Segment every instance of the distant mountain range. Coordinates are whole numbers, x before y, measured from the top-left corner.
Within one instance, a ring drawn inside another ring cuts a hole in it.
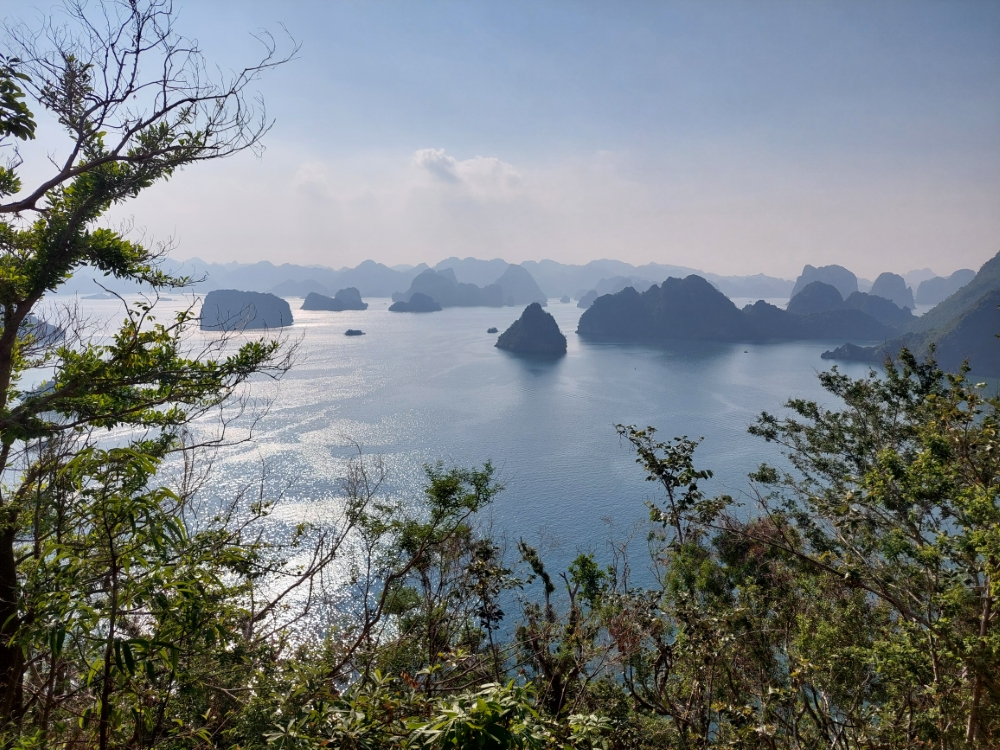
[[[345,287],[356,287],[364,297],[389,297],[396,293],[404,293],[416,277],[430,267],[426,265],[390,267],[369,259],[353,268],[332,269],[328,267],[273,263],[266,261],[251,264],[235,263],[209,263],[197,258],[182,261],[166,258],[161,267],[169,273],[191,277],[193,290],[203,293],[214,289],[239,289],[273,293],[280,296],[305,297],[311,292],[330,296]],[[780,298],[789,296],[794,282],[761,274],[746,276],[722,276],[684,267],[653,263],[637,266],[620,261],[604,259],[581,265],[564,264],[549,260],[521,262],[546,297],[579,296],[594,288],[602,292],[622,279],[627,279],[634,285],[645,287],[671,276],[701,275],[730,297]],[[451,270],[458,282],[484,287],[494,283],[512,265],[501,259],[485,260],[453,257],[441,261],[432,268],[436,271]],[[67,293],[90,294],[99,291],[98,283],[117,293],[139,292],[140,287],[95,274],[87,270],[76,274],[61,290]]]
[[[163,271],[191,277],[193,291],[206,292],[215,289],[238,289],[271,293],[281,296],[306,297],[310,292],[331,296],[339,289],[354,287],[365,297],[387,297],[405,292],[417,276],[431,267],[426,264],[390,267],[369,259],[355,267],[338,269],[263,261],[255,263],[209,263],[197,258],[181,261],[168,258],[163,261]],[[668,277],[702,276],[729,298],[770,299],[791,297],[797,282],[765,275],[724,276],[675,265],[651,263],[639,266],[615,260],[603,259],[580,265],[560,263],[552,260],[528,261],[520,263],[547,298],[567,296],[579,299],[589,291],[596,290],[599,295],[616,292],[629,285],[641,291]],[[457,282],[485,287],[496,282],[511,264],[499,258],[488,260],[452,257],[441,261],[432,268],[436,271],[452,270]],[[92,294],[100,291],[97,282],[118,294],[140,291],[138,286],[125,284],[87,269],[76,274],[61,290],[66,293]],[[925,300],[946,296],[971,277],[972,271],[959,272],[944,280],[924,269],[906,274],[907,280],[931,280],[926,289]],[[863,291],[870,286],[845,269],[835,266],[816,269],[809,266],[798,281],[829,280],[826,271],[836,269],[846,279],[847,287],[841,290],[843,298],[859,288]],[[811,279],[810,269],[821,273]]]

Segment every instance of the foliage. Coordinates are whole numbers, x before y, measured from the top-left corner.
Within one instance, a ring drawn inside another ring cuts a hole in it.
[[[835,370],[819,376],[836,407],[792,399],[787,417],[762,414],[750,432],[785,449],[786,462],[753,473],[749,506],[705,492],[712,473],[695,465],[696,439],[658,440],[654,428],[616,428],[660,496],[651,503],[647,543],[654,576],[644,587],[632,581],[632,539],[611,539],[609,561],[583,551],[561,572],[550,571],[538,550],[520,540],[516,561],[480,517],[503,488],[494,468],[426,467],[425,493],[407,501],[387,495],[382,461],[359,454],[346,466],[340,513],[320,525],[300,524],[281,539],[264,535],[273,505],[263,486],[244,488],[224,503],[204,506],[199,492],[211,470],[211,446],[192,441],[191,424],[210,410],[241,413],[249,382],[288,370],[292,349],[283,341],[229,335],[193,339],[191,310],[160,322],[154,300],[129,307],[117,332],[97,339],[72,314],[50,324],[40,318],[41,301],[84,265],[158,289],[184,284],[157,268],[158,252],[98,224],[105,212],[192,164],[257,146],[269,123],[246,105],[245,90],[259,72],[280,62],[269,45],[261,63],[218,85],[208,83],[196,47],[173,34],[168,3],[68,5],[71,27],[11,28],[0,66],[0,145],[10,156],[0,176],[0,745],[13,748],[591,748],[952,748],[996,746],[1000,740],[1000,644],[996,626],[1000,540],[998,407],[983,389],[904,352],[882,372],[854,380]],[[25,190],[15,143],[36,137],[36,114],[60,124],[69,142],[49,179]],[[164,480],[165,466],[180,467],[178,482]]]

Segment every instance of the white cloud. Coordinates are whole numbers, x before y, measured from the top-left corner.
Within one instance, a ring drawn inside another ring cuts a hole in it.
[[[736,158],[741,153],[680,149],[656,159],[626,152],[602,151],[512,164],[494,155],[459,159],[444,149],[357,153],[324,159],[296,148],[273,148],[260,160],[239,157],[211,169],[193,168],[113,212],[119,219],[131,215],[154,235],[179,237],[178,257],[200,256],[206,259],[311,263],[340,267],[371,258],[387,263],[435,262],[449,255],[504,258],[510,261],[549,258],[573,263],[608,256],[636,263],[655,261],[730,273],[768,273],[794,277],[804,264],[840,263],[863,275],[928,266],[940,273],[978,265],[995,252],[1000,220],[995,208],[999,188],[995,180],[973,189],[938,172],[919,179],[882,174],[862,163],[797,164],[764,158]]]
[[[321,162],[311,161],[300,165],[292,180],[292,185],[297,192],[316,198],[329,198],[331,194],[331,188],[325,165]]]
[[[522,175],[514,166],[495,157],[476,156],[465,160],[458,160],[446,153],[444,148],[427,148],[416,151],[413,158],[413,164],[430,175],[436,180],[447,184],[461,186],[476,195],[483,197],[507,195],[519,188],[522,182]]]

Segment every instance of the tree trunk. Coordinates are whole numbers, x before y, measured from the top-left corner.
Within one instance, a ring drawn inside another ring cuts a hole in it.
[[[23,693],[22,681],[24,665],[24,659],[21,649],[10,643],[19,626],[18,609],[18,586],[16,565],[14,551],[16,520],[11,512],[4,513],[3,527],[0,531],[0,725],[7,725],[20,719]]]
[[[976,668],[973,688],[972,701],[969,713],[966,736],[966,742],[973,746],[978,742],[979,728],[979,716],[983,685],[983,678],[981,668]],[[982,643],[986,638],[992,616],[992,597],[990,591],[991,582],[987,576],[984,587],[984,600],[979,631],[979,638]]]

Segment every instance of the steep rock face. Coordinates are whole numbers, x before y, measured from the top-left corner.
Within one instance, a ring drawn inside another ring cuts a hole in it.
[[[801,316],[789,312],[762,300],[744,307],[742,311],[752,329],[754,339],[765,340],[771,339],[792,340],[806,338],[805,327]]]
[[[962,287],[928,313],[912,320],[904,334],[880,346],[863,348],[843,346],[825,353],[823,358],[875,362],[881,361],[887,356],[894,356],[905,346],[919,356],[926,356],[932,343],[936,348],[936,358],[940,366],[947,371],[957,371],[967,358],[975,375],[1000,376],[1000,342],[995,337],[1000,328],[1000,253],[984,264],[973,280]]]
[[[788,312],[800,315],[805,315],[825,312],[842,308],[844,300],[838,289],[832,285],[819,281],[812,281],[791,298],[786,308]]]
[[[368,309],[368,304],[363,302],[359,291],[355,288],[351,287],[339,290],[333,298],[313,292],[309,293],[306,297],[300,309],[306,310],[336,311],[355,310],[364,310]]]
[[[440,311],[443,308],[435,300],[423,293],[417,292],[412,294],[408,301],[401,300],[394,303],[387,309],[392,312],[412,312],[419,313]]]
[[[845,307],[859,310],[869,315],[885,325],[897,328],[904,327],[913,321],[914,317],[909,308],[898,306],[889,300],[879,296],[861,292],[856,292],[848,297],[844,302]]]
[[[617,294],[599,297],[581,317],[577,332],[590,336],[623,340],[739,340],[752,334],[752,330],[746,319],[731,301],[704,279],[694,274],[683,279],[669,278],[660,285],[654,285],[640,295],[633,287],[627,287]]]
[[[499,307],[503,305],[503,290],[496,284],[481,288],[473,284],[466,284],[458,282],[452,269],[446,268],[441,271],[425,270],[414,278],[407,292],[392,295],[394,301],[410,301],[414,294],[419,293],[430,297],[443,307],[463,307],[482,306]]]
[[[926,305],[936,305],[958,291],[973,280],[976,275],[975,271],[968,269],[960,269],[946,278],[936,277],[922,281],[918,287],[915,299],[917,304]]]
[[[579,297],[577,307],[581,309],[588,309],[600,295],[596,290],[590,290],[582,293]]]
[[[632,287],[627,287],[616,294],[597,297],[594,291],[595,298],[580,318],[577,331],[581,335],[617,340],[645,339],[657,337],[649,311],[639,293]],[[577,306],[582,307],[587,297],[585,296]]]
[[[851,339],[861,341],[884,341],[897,333],[896,329],[887,326],[860,310],[852,309],[839,309],[802,316],[803,334],[800,338],[811,340],[836,340]]]
[[[348,287],[336,291],[335,299],[344,305],[344,310],[367,310],[368,304],[363,302],[362,297],[358,289],[353,287]]]
[[[559,329],[554,317],[543,310],[539,303],[535,302],[526,307],[520,318],[511,325],[497,340],[495,347],[516,353],[542,355],[565,355],[567,348],[566,338]]]
[[[844,301],[837,289],[822,282],[812,282],[789,301],[787,312],[805,316],[826,315],[823,319],[815,318],[813,326],[806,334],[805,338],[826,338],[831,330],[840,330],[844,332],[834,335],[849,338],[872,340],[872,332],[880,332],[873,338],[882,338],[887,332],[884,327],[900,329],[914,319],[909,309],[899,307],[890,300],[864,292],[854,292]],[[867,322],[855,315],[833,315],[838,311],[843,313],[849,310],[859,311],[878,321],[881,327],[873,327]]]
[[[200,327],[205,330],[238,330],[276,328],[293,325],[293,318],[290,306],[285,300],[269,293],[249,292],[234,290],[215,290],[207,294],[203,303],[200,315]]]
[[[502,289],[503,304],[507,306],[516,306],[525,305],[535,302],[539,303],[543,307],[547,305],[547,298],[529,272],[520,265],[509,265],[502,274],[494,283]]]
[[[974,374],[981,375],[1000,376],[1000,341],[995,337],[1000,330],[1000,288],[986,294],[947,330],[941,332],[935,340],[936,346],[935,356],[942,368],[951,371],[957,371],[964,361],[968,360]]]
[[[798,340],[851,339],[863,341],[883,341],[895,333],[895,329],[890,328],[864,312],[844,307],[801,315],[784,310],[761,300],[743,308],[742,312],[752,327],[752,338],[759,340]]]
[[[844,299],[859,290],[857,277],[852,272],[838,265],[830,265],[817,268],[807,264],[796,281],[791,293],[792,298],[806,286],[813,281],[820,281],[835,287]]]
[[[897,274],[887,272],[879,275],[876,279],[870,291],[870,295],[881,297],[891,301],[900,308],[908,308],[912,310],[915,306],[912,290],[907,286],[903,277]]]

